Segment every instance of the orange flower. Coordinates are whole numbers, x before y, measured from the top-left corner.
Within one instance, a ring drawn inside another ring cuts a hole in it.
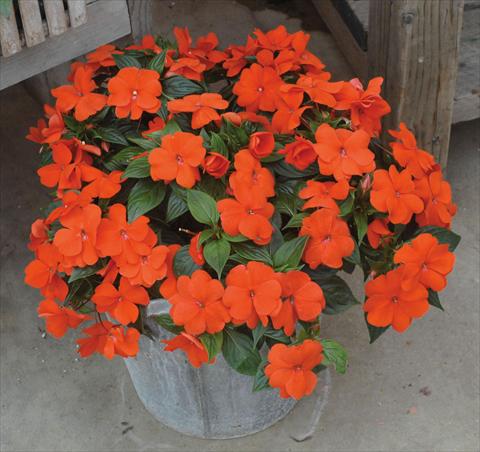
[[[218,179],[225,175],[229,168],[231,162],[227,158],[220,154],[215,152],[209,152],[205,158],[203,165],[205,172],[217,179]]]
[[[79,193],[74,190],[63,193],[60,199],[62,203],[59,207],[55,208],[49,215],[46,220],[47,224],[51,224],[58,219],[69,215],[73,210],[85,207],[92,202],[92,198],[83,191]]]
[[[160,245],[155,247],[154,247],[148,255],[141,255],[138,261],[134,263],[130,263],[126,262],[122,263],[119,269],[121,275],[127,278],[132,285],[142,285],[146,287],[151,287],[155,282],[164,278],[167,274],[167,258],[169,250],[166,246]]]
[[[166,278],[162,283],[159,290],[161,295],[166,299],[169,299],[176,291],[176,276],[173,270],[173,265],[175,256],[181,246],[177,244],[167,246],[169,252],[166,259],[167,267]]]
[[[374,154],[370,151],[368,147],[370,140],[369,134],[362,130],[358,130],[354,132],[344,129],[335,129],[324,122],[317,130],[315,134],[317,144],[314,147],[318,155],[318,162],[321,174],[334,176],[336,180],[347,179],[354,175],[361,175],[375,169]]]
[[[198,233],[191,239],[189,249],[189,253],[192,259],[197,265],[202,266],[205,262],[205,260],[203,256],[203,246],[199,244],[199,241],[201,233]]]
[[[150,34],[143,36],[140,45],[131,45],[125,49],[130,50],[149,50],[153,52],[154,54],[158,54],[161,53],[162,49],[156,44],[155,39],[151,34]]]
[[[377,249],[381,245],[388,243],[389,239],[393,234],[388,227],[388,220],[382,218],[378,218],[369,223],[367,229],[367,234],[368,240],[372,248]]]
[[[123,52],[119,50],[116,50],[115,46],[111,44],[107,44],[99,47],[93,52],[86,55],[86,58],[89,66],[90,66],[96,70],[100,66],[104,67],[108,67],[115,66],[116,64],[113,58],[113,55],[118,54],[123,54]]]
[[[111,78],[108,83],[108,90],[110,94],[107,101],[108,105],[115,106],[115,113],[118,118],[126,118],[130,116],[130,119],[135,120],[139,119],[144,111],[150,113],[156,113],[162,105],[159,99],[162,92],[162,87],[159,80],[159,76],[158,72],[148,69],[141,69],[134,67],[125,67],[120,70],[115,77]]]
[[[29,238],[28,249],[32,251],[36,251],[40,245],[48,241],[48,224],[45,220],[41,219],[37,219],[31,226],[31,230]]]
[[[415,185],[408,170],[398,172],[394,165],[391,165],[389,170],[376,170],[374,173],[373,187],[370,193],[370,200],[373,207],[381,212],[388,212],[388,217],[389,221],[395,224],[406,224],[410,222],[413,213],[417,214],[423,211],[424,205],[422,201],[415,193]]]
[[[148,122],[148,129],[142,132],[142,136],[145,138],[148,138],[148,135],[154,132],[162,130],[166,126],[165,122],[161,117],[157,116],[154,119]]]
[[[344,82],[337,82],[333,83],[328,81],[329,77],[329,73],[323,73],[319,74],[315,74],[301,75],[297,81],[296,84],[304,90],[309,96],[312,101],[318,104],[325,105],[332,108],[336,105],[336,100],[334,94],[338,93],[343,86]]]
[[[44,108],[46,116],[48,119],[48,127],[45,119],[39,119],[37,123],[37,127],[29,127],[29,133],[26,138],[34,142],[42,144],[44,143],[51,144],[60,140],[65,129],[65,125],[63,119],[62,114],[57,110],[45,103]]]
[[[217,202],[217,208],[220,214],[222,228],[227,234],[235,236],[241,234],[250,239],[258,245],[264,245],[270,242],[273,231],[273,227],[269,221],[274,212],[274,206],[265,200],[253,199],[247,192],[241,192],[235,197],[238,199],[223,199]]]
[[[68,262],[75,266],[82,267],[95,264],[98,259],[98,255],[96,247],[97,241],[97,231],[101,218],[101,209],[96,205],[90,204],[81,209],[75,209],[67,216],[60,218],[60,222],[64,228],[58,230],[55,235],[53,243]]]
[[[161,147],[153,149],[149,155],[150,171],[152,179],[156,181],[162,180],[168,183],[174,180],[181,186],[185,188],[192,188],[196,182],[200,180],[200,173],[198,168],[203,162],[206,152],[203,146],[203,140],[201,136],[197,136],[186,132],[177,132],[173,134],[165,136],[162,140]]]
[[[397,268],[368,282],[365,287],[365,291],[367,300],[364,305],[364,310],[367,314],[367,320],[369,324],[378,327],[384,327],[392,325],[395,330],[399,332],[403,332],[410,326],[412,319],[421,317],[429,310],[428,293],[425,287],[420,284],[416,284],[408,290],[403,289],[404,275],[403,268]]]
[[[73,79],[73,85],[65,85],[52,89],[52,96],[56,98],[56,108],[61,112],[68,112],[75,108],[74,116],[77,121],[84,121],[102,109],[106,104],[107,99],[105,95],[91,92],[97,88],[96,84],[92,79],[93,71],[80,65],[75,71]]]
[[[273,316],[279,313],[282,306],[280,297],[282,290],[280,284],[276,278],[274,270],[265,264],[260,262],[251,261],[246,265],[238,265],[229,272],[226,278],[226,287],[223,299],[224,304],[228,307],[233,323],[238,324],[247,323],[248,327],[252,329],[256,327],[259,319],[265,327],[268,322],[268,315]]]
[[[228,54],[223,64],[223,68],[227,70],[226,77],[233,77],[239,74],[242,69],[247,65],[247,61],[246,56],[253,56],[257,48],[256,40],[254,40],[251,36],[247,36],[247,41],[245,46],[241,46],[233,45],[229,46],[226,50]]]
[[[360,80],[356,78],[344,84],[341,90],[336,94],[337,102],[334,108],[337,110],[350,110],[352,123],[354,127],[363,129],[371,135],[377,135],[381,130],[381,118],[392,110],[386,101],[380,95],[383,80],[382,76],[371,79],[366,90],[364,90]]]
[[[280,50],[276,56],[271,50],[263,49],[256,54],[256,59],[258,63],[264,67],[272,67],[279,76],[294,69],[295,65],[296,57],[295,52],[288,50]]]
[[[347,223],[337,217],[335,212],[330,209],[320,209],[304,219],[302,225],[299,235],[302,236],[306,235],[310,237],[307,243],[303,257],[304,261],[308,263],[313,270],[319,265],[324,265],[334,268],[341,268],[343,264],[342,258],[350,256],[354,250],[354,242],[350,234]]]
[[[419,179],[431,172],[435,164],[435,159],[431,154],[424,150],[418,148],[415,137],[411,131],[406,127],[405,123],[401,122],[399,127],[400,131],[389,130],[388,133],[400,141],[390,143],[395,160],[403,167],[408,169],[415,178]]]
[[[290,45],[292,40],[292,36],[287,31],[284,25],[281,25],[276,28],[265,33],[259,29],[255,29],[254,34],[257,38],[257,42],[260,48],[261,47],[272,51],[276,51],[288,48]]]
[[[281,300],[282,298],[282,307],[278,314],[271,317],[274,328],[277,329],[283,328],[285,333],[290,337],[295,331],[298,320],[307,321],[313,321],[317,319],[326,304],[323,292],[319,285],[312,281],[306,273],[299,271],[291,271],[287,273],[277,273],[277,278],[281,285],[282,289]]]
[[[270,132],[262,132],[256,132],[251,135],[250,136],[248,148],[250,152],[255,158],[260,159],[269,156],[273,152],[275,145],[275,140],[273,134]]]
[[[168,299],[172,306],[170,314],[175,324],[182,325],[187,333],[193,335],[199,335],[205,332],[212,334],[222,331],[225,325],[230,319],[228,312],[222,301],[222,297],[224,293],[224,289],[220,281],[211,278],[209,274],[202,270],[196,270],[191,277],[184,275],[179,276],[177,283],[177,292]]]
[[[291,46],[295,53],[297,58],[297,64],[301,65],[307,73],[318,74],[322,72],[325,66],[319,58],[306,49],[308,43],[310,39],[310,35],[302,31],[298,31],[292,35],[292,39]]]
[[[301,171],[305,170],[309,166],[317,159],[317,155],[314,148],[312,143],[308,140],[300,136],[296,136],[294,142],[287,144],[284,149],[280,150],[279,154],[285,154],[285,161],[293,166],[297,169]]]
[[[207,66],[198,59],[196,58],[189,58],[183,57],[173,61],[166,76],[173,75],[179,75],[192,80],[198,81],[202,80],[203,73],[206,69]]]
[[[322,346],[318,341],[308,339],[298,345],[287,346],[284,344],[275,344],[270,350],[268,354],[268,360],[269,364],[265,367],[265,375],[268,377],[270,386],[280,389],[280,398],[287,398],[292,397],[297,400],[312,393],[317,383],[317,377],[313,369],[323,361]]]
[[[40,317],[45,319],[46,323],[46,331],[54,337],[58,339],[64,336],[68,329],[69,328],[77,328],[81,323],[90,318],[88,315],[78,313],[71,309],[60,306],[51,299],[45,299],[39,305],[37,311]]]
[[[446,276],[452,271],[455,260],[455,255],[448,251],[448,244],[439,244],[437,239],[432,234],[424,233],[413,239],[410,244],[404,244],[399,250],[395,252],[394,261],[397,264],[403,264],[404,270],[402,282],[402,287],[407,290],[412,289],[419,283],[435,291],[441,291],[447,286]]]
[[[305,110],[312,108],[308,106],[300,107],[303,101],[304,95],[303,89],[295,85],[282,85],[278,92],[277,102],[276,100],[278,110],[274,114],[272,120],[272,128],[277,133],[291,133],[300,125],[302,116]]]
[[[451,187],[449,183],[443,179],[441,171],[437,170],[415,182],[416,193],[424,201],[425,207],[424,211],[417,213],[416,218],[417,223],[421,226],[431,225],[449,228],[452,220],[457,211],[457,206],[452,202]]]
[[[192,366],[198,369],[204,363],[209,363],[208,354],[203,344],[196,338],[186,333],[182,332],[182,333],[169,340],[162,340],[163,343],[167,344],[164,350],[170,352],[180,349],[183,350]]]
[[[331,209],[337,214],[339,214],[340,210],[335,200],[343,200],[348,196],[350,188],[349,184],[344,178],[337,182],[320,182],[311,180],[307,181],[306,187],[300,190],[299,195],[300,199],[308,199],[302,207],[303,210],[311,208],[320,207]]]
[[[64,280],[60,277],[58,273],[61,256],[57,248],[50,243],[43,243],[36,249],[36,259],[29,263],[25,269],[25,283],[32,287],[40,289],[42,294],[46,297],[51,298],[56,298],[63,301],[66,297],[68,292],[68,287]]]
[[[140,334],[138,330],[134,328],[125,328],[120,325],[115,325],[108,321],[103,321],[84,329],[83,332],[87,337],[80,338],[76,341],[79,346],[78,352],[83,357],[87,357],[96,352],[102,354],[108,359],[112,359],[116,355],[126,358],[136,356],[139,349],[139,342]]]
[[[149,219],[145,216],[140,216],[131,223],[127,223],[125,206],[121,204],[115,204],[109,207],[108,218],[103,218],[98,229],[97,243],[97,247],[101,256],[104,257],[108,256],[113,257],[119,266],[138,263],[141,256],[146,256],[151,253],[151,249],[157,240],[155,234],[148,225]]]
[[[274,69],[268,67],[264,68],[258,64],[255,63],[249,68],[242,70],[239,81],[234,86],[233,93],[238,96],[237,103],[240,106],[245,107],[247,111],[255,111],[259,110],[272,112],[276,110],[276,104],[278,96],[278,91],[282,81]]]
[[[84,187],[82,191],[87,196],[92,198],[97,197],[103,199],[107,199],[111,198],[121,190],[121,183],[125,180],[122,179],[123,171],[113,171],[108,174],[101,172],[99,172],[98,176],[91,183]]]
[[[91,300],[96,306],[97,312],[101,313],[108,312],[112,317],[123,325],[127,325],[136,321],[139,313],[137,305],[145,306],[149,304],[149,297],[147,292],[143,287],[131,285],[127,278],[121,278],[118,290],[110,282],[104,282],[97,286]]]
[[[221,116],[214,110],[221,109],[226,109],[229,105],[228,101],[224,100],[220,94],[214,93],[204,93],[199,95],[195,94],[186,96],[180,99],[171,100],[167,104],[168,109],[170,112],[175,114],[185,112],[192,113],[192,120],[191,125],[193,129],[198,129],[203,127],[212,121],[219,120]]]

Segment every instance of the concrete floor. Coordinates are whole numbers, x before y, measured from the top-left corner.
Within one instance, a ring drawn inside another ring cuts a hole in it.
[[[107,361],[99,357],[83,360],[77,358],[73,335],[59,341],[42,335],[43,322],[36,317],[38,294],[23,284],[23,268],[32,257],[26,248],[29,226],[48,199],[35,174],[37,165],[36,146],[23,140],[27,130],[41,114],[41,107],[18,85],[0,93],[1,225],[0,383],[1,397],[0,451],[13,451],[268,451],[480,451],[479,426],[480,407],[479,394],[479,138],[480,120],[454,126],[449,162],[449,177],[459,209],[454,228],[463,237],[457,253],[457,266],[442,297],[445,313],[434,309],[402,335],[388,333],[370,347],[360,308],[353,309],[339,317],[324,317],[324,334],[341,342],[350,353],[350,366],[345,376],[334,375],[329,399],[312,438],[301,443],[291,439],[310,423],[311,401],[301,402],[287,418],[268,430],[249,437],[227,441],[202,441],[180,435],[156,422],[143,407],[136,394],[121,360]],[[192,28],[222,30],[226,39],[258,24],[267,27],[284,22],[294,29],[303,24],[274,11],[249,11],[242,5],[229,3],[230,14],[202,25],[202,17],[184,19]],[[323,32],[315,32],[313,46],[338,76],[348,75],[349,69],[338,53],[330,36]],[[175,23],[174,17],[165,17],[159,27],[166,29],[165,22]]]

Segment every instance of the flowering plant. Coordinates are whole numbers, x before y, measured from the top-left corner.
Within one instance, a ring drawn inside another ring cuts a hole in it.
[[[144,318],[150,299],[162,296],[172,305],[169,314],[155,316],[156,321],[175,336],[165,341],[165,351],[183,350],[194,367],[214,362],[220,352],[228,364],[239,372],[254,377],[254,389],[278,387],[281,397],[300,398],[313,392],[318,372],[331,364],[342,374],[347,366],[346,352],[336,341],[324,338],[318,322],[321,314],[333,315],[359,304],[338,271],[351,273],[357,265],[364,272],[366,299],[363,306],[371,343],[390,327],[401,333],[433,306],[442,309],[437,293],[445,288],[459,237],[449,229],[455,210],[450,189],[432,155],[418,147],[414,136],[403,123],[389,133],[393,140],[387,148],[378,142],[382,119],[391,109],[380,94],[382,78],[373,78],[365,89],[359,80],[333,82],[322,61],[306,49],[309,36],[302,31],[290,35],[282,25],[266,33],[256,30],[243,47],[232,45],[220,51],[214,32],[199,38],[194,45],[187,29],[175,28],[176,43],[146,35],[141,44],[119,49],[107,44],[86,56],[86,61],[73,63],[68,84],[52,89],[55,106],[45,106],[46,118],[30,129],[28,139],[41,144],[40,183],[55,190],[55,199],[32,227],[29,247],[36,255],[25,269],[25,283],[39,289],[43,297],[37,312],[46,322],[46,330],[56,338],[90,321],[77,341],[82,358],[98,352],[107,358],[136,356],[140,334],[150,335]]]

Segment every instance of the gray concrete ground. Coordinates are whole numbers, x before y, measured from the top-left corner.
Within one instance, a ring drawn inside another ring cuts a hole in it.
[[[38,215],[38,209],[49,200],[35,173],[37,162],[36,145],[23,141],[27,128],[41,115],[41,107],[18,85],[0,93],[1,224],[0,385],[1,394],[0,445],[1,451],[282,451],[480,451],[479,426],[480,406],[479,391],[479,120],[454,126],[449,163],[449,177],[459,209],[454,228],[463,237],[457,255],[457,265],[442,296],[445,313],[432,309],[427,317],[417,322],[403,335],[388,333],[370,347],[360,308],[356,308],[338,317],[324,317],[324,334],[343,343],[350,353],[350,366],[345,376],[334,375],[329,399],[312,438],[300,443],[290,438],[311,423],[309,401],[301,403],[287,418],[268,430],[249,437],[227,441],[202,441],[180,435],[156,422],[146,411],[138,399],[121,360],[107,361],[99,357],[83,360],[77,359],[73,334],[60,341],[42,337],[40,321],[35,311],[39,295],[23,284],[23,268],[31,257],[26,247],[29,225]],[[219,18],[186,17],[184,21],[196,31],[213,29],[226,39],[234,39],[257,24],[267,27],[283,22],[296,29],[302,24],[273,11],[250,11],[241,5],[232,6],[233,2],[216,2],[229,4],[229,13]],[[348,75],[349,69],[340,57],[329,34],[315,31],[313,47],[327,62],[338,77]],[[158,27],[162,29],[175,22],[168,11]]]

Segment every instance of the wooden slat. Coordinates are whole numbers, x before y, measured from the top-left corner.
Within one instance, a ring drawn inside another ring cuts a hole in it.
[[[10,13],[8,16],[0,15],[0,43],[3,57],[7,57],[16,53],[21,50],[21,44],[12,2],[12,1],[7,2],[4,6],[5,10],[9,9]]]
[[[45,39],[40,9],[38,0],[18,0],[19,7],[21,16],[25,40],[27,47],[32,47],[44,41]]]
[[[70,19],[70,23],[72,27],[77,27],[83,24],[87,21],[87,16],[86,5],[85,0],[68,0],[68,8]]]
[[[54,36],[59,35],[65,32],[68,28],[67,23],[63,2],[62,0],[47,0],[43,2],[50,36]]]
[[[8,58],[0,57],[0,90],[88,52],[99,46],[113,41],[129,34],[131,30],[130,22],[126,0],[100,0],[87,5],[88,22],[76,28],[71,28],[68,33],[55,37],[50,37],[44,42],[32,48],[25,48],[20,52]]]
[[[446,167],[458,61],[460,34],[462,23],[463,0],[370,0],[368,52],[370,76],[381,75],[385,78],[383,94],[392,107],[392,113],[385,118],[384,129],[397,128],[400,121],[406,122],[414,131],[420,145],[434,154],[442,166]]]

